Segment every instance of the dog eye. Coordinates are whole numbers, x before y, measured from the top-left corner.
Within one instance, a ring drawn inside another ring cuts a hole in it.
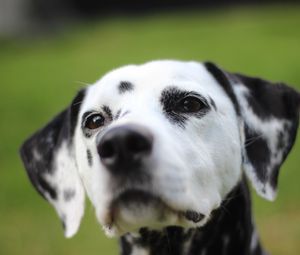
[[[85,128],[93,130],[94,129],[96,129],[104,125],[104,117],[100,114],[93,114],[89,116],[86,119],[84,126]]]
[[[181,113],[196,113],[206,107],[206,104],[202,102],[199,98],[192,96],[187,96],[178,102],[175,108],[175,111]]]

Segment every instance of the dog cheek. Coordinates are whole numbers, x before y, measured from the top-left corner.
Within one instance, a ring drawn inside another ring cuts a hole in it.
[[[223,199],[237,184],[241,178],[242,172],[242,144],[240,132],[239,122],[235,115],[229,115],[227,116],[219,116],[218,120],[219,122],[215,124],[215,135],[211,139],[213,140],[212,143],[214,147],[212,151],[211,151],[213,159],[212,159],[215,163],[216,170],[216,174],[219,180],[219,191]]]
[[[95,157],[94,159],[94,163],[92,167],[88,167],[85,162],[85,168],[83,168],[81,172],[82,180],[88,196],[92,204],[96,211],[96,217],[101,224],[105,224],[108,220],[106,219],[108,216],[108,211],[109,205],[108,207],[109,202],[112,198],[113,193],[110,186],[111,182],[111,179],[106,170],[101,164],[99,158]]]

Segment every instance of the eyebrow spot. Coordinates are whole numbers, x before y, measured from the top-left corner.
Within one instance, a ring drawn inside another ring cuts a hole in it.
[[[120,117],[121,111],[121,109],[119,109],[116,114],[115,116],[115,120],[116,120]]]
[[[119,89],[119,93],[122,94],[129,91],[132,91],[134,87],[132,83],[127,81],[121,81],[118,88]]]
[[[217,110],[217,109],[216,105],[214,101],[210,96],[209,99],[211,105],[212,105],[215,110]]]
[[[104,105],[102,108],[102,109],[111,121],[112,119],[113,121],[113,117],[111,109],[107,106]]]

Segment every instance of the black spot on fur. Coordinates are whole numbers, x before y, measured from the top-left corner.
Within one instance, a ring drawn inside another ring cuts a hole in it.
[[[37,174],[35,178],[34,177],[35,184],[36,182],[38,186],[38,190],[42,196],[45,196],[44,192],[48,193],[53,200],[55,200],[57,197],[57,193],[54,187],[51,186],[45,179],[42,174]]]
[[[84,136],[87,138],[93,137],[92,136],[92,134],[87,132],[84,132]]]
[[[277,150],[280,151],[285,148],[285,143],[284,138],[285,140],[284,133],[283,131],[279,131],[278,133],[277,142]],[[286,127],[285,130],[288,130]]]
[[[115,120],[119,119],[121,113],[121,109],[119,110],[118,110],[114,118]]]
[[[183,248],[184,229],[180,227],[170,226],[161,231],[148,230],[147,228],[140,229],[139,233],[141,238],[136,241],[136,244],[140,246],[149,248],[150,254],[171,255],[178,255],[182,254]]]
[[[211,97],[210,97],[209,96],[209,101],[212,106],[216,111],[217,109],[216,105],[214,101]]]
[[[256,172],[257,176],[261,182],[265,183],[268,179],[267,172],[267,168],[270,163],[271,157],[271,152],[266,140],[265,139],[261,134],[257,133],[252,130],[250,130],[248,126],[245,126],[245,132],[246,144],[245,146],[247,153],[248,158],[252,165],[256,167],[256,168],[260,170]]]
[[[119,89],[119,93],[122,94],[126,92],[131,91],[135,88],[134,87],[132,83],[127,81],[121,81],[118,88]]]
[[[67,189],[63,191],[63,197],[65,202],[69,202],[75,195],[76,194],[75,190],[71,189]]]
[[[122,236],[120,241],[121,251],[121,255],[131,255],[132,250],[132,246],[131,245],[126,239],[126,235],[124,236]]]
[[[203,64],[206,68],[212,75],[216,80],[223,88],[231,100],[237,114],[240,115],[240,108],[238,102],[231,85],[228,79],[228,77],[226,77],[225,73],[214,64],[210,62],[207,62]]]
[[[61,223],[64,230],[66,230],[66,222],[65,224],[66,219],[66,215],[64,213],[61,217]]]
[[[81,89],[73,100],[71,104],[70,111],[70,136],[72,137],[74,133],[76,127],[78,123],[78,117],[81,105],[81,104],[83,101],[85,95],[85,91],[83,88],[82,91]]]
[[[90,150],[87,150],[87,158],[89,166],[92,166],[93,162],[93,158]]]
[[[270,178],[270,184],[273,189],[276,189],[277,187],[278,181],[278,177],[280,168],[280,164],[277,164],[274,166],[273,167]]]
[[[110,121],[114,120],[113,119],[113,117],[111,109],[107,106],[103,106],[102,109],[107,116]]]

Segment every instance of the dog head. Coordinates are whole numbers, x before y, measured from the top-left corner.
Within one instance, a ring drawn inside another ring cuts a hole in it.
[[[224,198],[240,181],[244,173],[249,178],[257,192],[266,199],[273,200],[276,194],[279,169],[293,145],[297,131],[299,114],[300,96],[296,91],[282,84],[272,84],[264,80],[226,72],[211,63],[205,63],[169,61],[155,61],[140,65],[125,66],[107,74],[94,84],[80,91],[68,108],[28,139],[21,148],[21,156],[30,179],[38,192],[53,205],[64,224],[66,236],[71,236],[77,232],[84,209],[84,198],[86,193],[94,206],[97,218],[109,235],[118,235],[144,227],[161,228],[172,225],[187,227],[199,227],[206,223],[215,209],[219,208]]]

